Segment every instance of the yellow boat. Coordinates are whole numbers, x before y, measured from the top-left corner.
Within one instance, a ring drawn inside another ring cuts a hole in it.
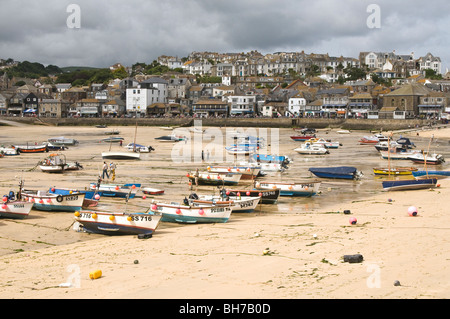
[[[378,167],[377,168],[373,168],[373,171],[375,175],[390,175],[388,174],[397,175],[412,175],[412,171],[417,171],[418,169],[414,167],[396,167],[390,168],[382,167],[384,168]]]

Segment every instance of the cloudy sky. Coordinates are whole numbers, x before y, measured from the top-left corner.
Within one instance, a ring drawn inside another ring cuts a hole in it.
[[[149,63],[160,55],[187,56],[191,51],[242,52],[257,50],[263,54],[281,51],[304,51],[308,53],[328,53],[333,56],[343,55],[357,58],[361,51],[395,51],[400,54],[414,53],[417,58],[429,52],[443,60],[443,73],[450,64],[450,14],[450,0],[421,1],[417,0],[316,0],[312,1],[296,0],[149,0],[145,1],[87,0],[0,0],[0,58],[11,58],[61,66],[85,66],[106,67],[117,62],[128,65],[138,62]],[[68,10],[70,4],[77,4],[80,10],[79,20],[75,17],[76,11]],[[377,11],[367,10],[372,3],[378,6],[380,19],[376,20]],[[379,23],[379,27],[372,28],[368,27],[368,20]],[[80,28],[70,28],[78,21]]]

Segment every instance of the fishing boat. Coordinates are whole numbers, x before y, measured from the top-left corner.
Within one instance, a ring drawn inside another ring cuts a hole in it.
[[[79,141],[75,139],[71,138],[60,137],[57,137],[53,138],[49,138],[47,141],[52,144],[58,146],[74,146],[80,143],[79,142]]]
[[[85,231],[93,233],[109,235],[153,235],[161,220],[161,216],[148,213],[134,213],[116,212],[94,211],[85,210],[75,213],[75,219],[82,227]]]
[[[68,212],[78,211],[82,209],[85,194],[81,193],[77,193],[65,195],[51,193],[47,191],[34,190],[30,190],[22,189],[20,194],[24,201],[28,201],[34,203],[33,208],[38,210],[49,211],[70,211]]]
[[[67,149],[68,149],[68,147],[64,145],[56,145],[49,142],[43,142],[44,145],[46,145],[49,151],[63,151]]]
[[[20,151],[18,149],[11,147],[0,147],[0,154],[4,156],[11,156],[20,155]]]
[[[421,164],[438,165],[444,163],[445,161],[444,157],[440,154],[427,154],[427,152],[416,152],[411,154],[406,158],[416,163]]]
[[[172,134],[173,135],[169,135],[161,136],[154,139],[158,141],[161,142],[177,142],[182,141],[186,139],[185,137],[179,136]]]
[[[345,129],[343,129],[335,131],[339,134],[350,134],[350,131]]]
[[[364,136],[360,139],[359,143],[361,144],[365,144],[374,145],[382,141],[387,141],[388,139],[388,137],[387,137],[382,134],[374,134],[376,135],[368,136]]]
[[[48,152],[49,150],[45,144],[37,145],[29,144],[31,145],[25,144],[27,145],[13,145],[14,148],[18,150],[19,153],[39,153]]]
[[[86,190],[85,190],[66,188],[50,187],[48,191],[49,193],[65,195],[70,195],[78,193],[83,193],[85,196],[83,201],[82,208],[86,208],[93,207],[97,206],[102,194],[101,192]]]
[[[289,137],[291,138],[291,139],[295,141],[306,141],[316,137],[315,135],[294,135]]]
[[[255,188],[260,189],[280,189],[280,196],[289,196],[310,197],[316,195],[319,189],[321,182],[319,181],[307,181],[303,182],[256,182]]]
[[[241,178],[241,174],[234,173],[230,173],[222,174],[224,173],[201,172],[191,172],[186,175],[194,186],[197,182],[198,185],[237,185]]]
[[[261,166],[208,166],[207,169],[209,172],[216,173],[220,173],[225,174],[230,173],[241,174],[241,180],[248,180],[255,179],[259,174],[261,170]]]
[[[390,141],[388,144],[388,141],[382,141],[375,145],[374,145],[378,152],[379,151],[387,151],[389,148],[398,152],[412,149],[416,147],[414,143],[409,140],[411,139],[407,138],[403,138],[403,137],[395,141]]]
[[[119,151],[104,151],[106,152],[102,152],[102,158],[105,159],[128,160],[139,160],[140,158],[140,152]]]
[[[393,168],[385,167],[377,167],[373,168],[374,175],[412,175],[413,172],[418,170],[418,168],[414,167],[391,167]]]
[[[149,209],[154,213],[161,214],[161,221],[167,222],[188,223],[224,223],[228,221],[233,209],[231,201],[225,202],[217,202],[213,205],[196,206],[192,205],[181,205],[178,203],[171,203],[155,202],[154,200]]]
[[[148,187],[143,187],[145,188],[141,188],[141,192],[147,195],[160,195],[164,194],[164,190]]]
[[[10,190],[9,195],[5,195],[2,197],[2,201],[0,205],[0,218],[21,219],[26,218],[29,214],[33,206],[33,203],[26,201],[22,200],[21,197],[16,199],[14,192]],[[20,192],[19,195],[20,196]]]
[[[213,205],[217,202],[222,202],[232,201],[232,213],[250,213],[254,211],[260,201],[260,197],[241,196],[237,196],[205,195],[199,195],[199,199],[189,199],[189,203],[194,206]]]
[[[119,142],[124,140],[124,138],[122,137],[116,137],[110,136],[112,137],[105,138],[101,140],[101,142],[112,143],[119,143]]]
[[[305,155],[322,155],[329,154],[329,152],[324,146],[320,145],[315,145],[309,142],[305,142],[299,147],[294,149],[297,153]]]
[[[119,135],[120,133],[120,131],[118,130],[112,129],[114,130],[106,131],[103,133],[106,135]]]
[[[450,177],[450,171],[444,170],[417,170],[411,173],[417,179],[428,178],[430,177],[440,179],[446,178]]]
[[[426,178],[422,179],[394,180],[382,181],[383,189],[387,191],[413,190],[423,189],[427,189],[436,187],[437,182],[437,178]]]
[[[280,194],[280,190],[278,189],[274,189],[268,190],[264,189],[225,189],[225,194],[232,197],[235,196],[239,197],[242,195],[248,197],[261,197],[260,202],[263,204],[273,204],[277,203]]]
[[[99,192],[103,196],[112,197],[127,198],[131,199],[135,197],[136,193],[140,190],[141,184],[135,183],[122,184],[104,183],[100,183],[90,183],[90,189]]]
[[[38,164],[41,171],[49,173],[62,173],[65,171],[70,171],[82,169],[82,165],[77,162],[66,162],[65,155],[52,153],[45,159],[39,162]]]
[[[357,179],[361,178],[363,174],[357,168],[348,166],[339,166],[335,167],[321,167],[309,168],[309,171],[318,177],[324,178],[341,179]]]

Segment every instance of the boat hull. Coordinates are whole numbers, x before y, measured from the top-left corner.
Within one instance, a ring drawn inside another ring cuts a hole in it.
[[[190,206],[156,203],[151,205],[151,211],[162,215],[161,221],[167,222],[186,223],[224,223],[229,220],[232,210],[231,202],[229,205],[213,206]]]
[[[309,168],[309,171],[318,177],[324,178],[339,179],[355,179],[359,177],[360,173],[360,172],[355,169],[357,168],[344,166],[342,167],[337,167],[313,168]]]
[[[418,170],[414,172],[412,172],[412,174],[416,179],[429,178],[434,178],[441,179],[450,177],[450,171],[439,171],[433,170],[429,171],[423,170]]]
[[[237,185],[241,178],[242,174],[235,174],[229,173],[225,174],[217,173],[200,173],[197,178],[198,185],[212,185],[216,186],[225,185]],[[195,173],[189,173],[188,177],[192,184],[196,184],[196,178]]]
[[[89,232],[108,235],[135,235],[144,234],[148,235],[154,233],[160,222],[162,216],[145,213],[120,213],[89,211],[81,211],[80,213],[75,215],[75,220],[80,223],[85,230]]]
[[[38,210],[47,211],[61,211],[72,212],[81,210],[85,195],[86,194],[80,193],[66,195],[60,194],[53,194],[53,193],[29,190],[22,190],[21,195],[22,199],[32,202],[34,202],[33,208]]]
[[[101,184],[98,188],[96,183],[90,183],[90,189],[95,191],[96,190],[103,196],[109,197],[130,198],[130,199],[134,198],[137,192],[141,186],[141,184]]]
[[[220,201],[224,200],[228,201],[228,200],[233,202],[232,211],[234,213],[250,213],[254,211],[260,201],[260,197],[255,197],[245,196],[241,197],[233,196],[227,196],[226,198],[222,198],[219,196],[215,196],[206,195],[202,196],[201,195],[199,200],[191,200],[193,205],[214,205],[214,201]]]
[[[389,191],[413,190],[432,188],[436,187],[437,179],[435,178],[429,178],[427,179],[404,180],[383,181],[382,184],[384,190]]]
[[[394,168],[373,168],[373,171],[375,175],[412,175],[413,171],[417,171],[417,168],[413,167],[396,167]]]
[[[11,201],[13,202],[2,203],[0,206],[0,218],[21,219],[25,219],[29,214],[33,206],[33,203],[28,202],[24,201]],[[5,208],[3,207],[6,206]]]
[[[261,189],[245,190],[234,190],[226,189],[226,193],[230,196],[240,196],[237,194],[253,197],[261,197],[260,203],[264,204],[273,204],[277,203],[280,194],[280,190],[278,189],[265,190]]]
[[[140,153],[138,152],[102,152],[102,158],[104,159],[108,159],[127,160],[139,160],[140,158]]]
[[[82,208],[94,207],[98,205],[99,200],[95,199],[95,195],[97,194],[101,197],[101,192],[88,191],[84,190],[71,189],[67,188],[58,188],[52,187],[49,189],[49,193],[57,194],[68,195],[79,193],[84,193],[85,197],[83,201]]]
[[[257,182],[255,186],[261,189],[274,189],[278,188],[280,191],[280,196],[306,197],[310,197],[316,195],[319,189],[321,182],[315,182],[293,183],[269,182]]]

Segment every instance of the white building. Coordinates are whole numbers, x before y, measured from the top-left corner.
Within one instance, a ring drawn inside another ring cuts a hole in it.
[[[420,70],[430,69],[434,70],[437,74],[441,74],[441,59],[438,57],[434,57],[431,53],[427,53],[424,57],[421,57],[418,59],[420,64]]]
[[[295,96],[290,98],[288,102],[288,111],[291,115],[298,116],[304,112],[305,112],[306,106],[306,99],[301,96],[297,95]],[[285,114],[288,115],[290,114]]]
[[[256,102],[256,96],[252,95],[243,95],[241,96],[228,96],[227,102],[229,103],[230,107],[230,115],[234,115],[243,114],[241,115],[250,114],[254,114],[255,110]]]
[[[126,91],[126,113],[134,116],[139,117],[145,116],[146,112],[148,106],[154,103],[167,103],[168,93],[168,83],[166,80],[156,77],[154,77],[141,82],[135,87],[129,88]]]

